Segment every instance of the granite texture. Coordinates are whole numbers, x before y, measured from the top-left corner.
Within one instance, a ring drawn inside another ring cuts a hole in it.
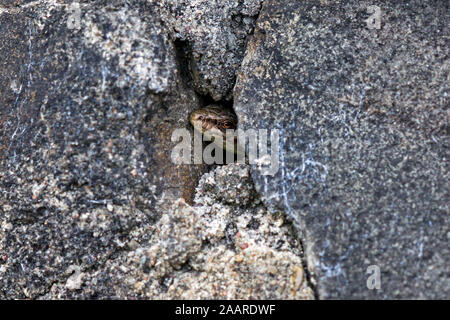
[[[181,0],[73,1],[69,0],[6,0],[0,2],[0,218],[0,299],[176,299],[449,298],[448,138],[448,3],[444,1],[418,2],[369,1]],[[215,101],[231,108],[233,101],[242,128],[280,129],[280,171],[273,177],[262,175],[258,166],[230,165],[215,167],[175,164],[170,160],[173,129],[189,128],[188,113]],[[367,268],[375,265],[380,268],[381,289],[369,290]],[[370,29],[368,6],[381,7],[381,29]]]
[[[230,164],[216,169],[203,175],[197,188],[193,208],[180,199],[158,222],[154,236],[148,247],[143,247],[135,253],[142,269],[148,270],[148,276],[137,281],[147,296],[165,299],[298,299],[306,300],[314,299],[314,292],[308,284],[301,257],[303,252],[295,230],[283,214],[269,212],[255,195],[255,191],[248,166],[244,165]],[[241,193],[240,201],[236,201],[236,193]],[[165,290],[161,290],[160,282],[165,283]],[[223,188],[216,188],[217,184]]]
[[[173,147],[171,132],[177,128],[189,128],[188,113],[200,106],[198,95],[181,80],[175,47],[154,7],[144,1],[90,1],[79,5],[79,15],[66,3],[51,1],[38,1],[21,7],[2,7],[0,17],[0,125],[0,298],[38,298],[47,294],[54,283],[65,283],[67,277],[91,270],[103,270],[133,241],[144,242],[152,238],[148,230],[172,202],[181,197],[192,203],[194,190],[205,168],[201,166],[174,165],[168,151]],[[116,294],[106,275],[88,293],[78,292],[78,297],[112,297]],[[77,288],[78,278],[73,280],[68,288]]]
[[[280,129],[280,169],[275,176],[263,176],[256,166],[252,166],[252,176],[265,204],[270,208],[284,210],[298,225],[304,245],[308,266],[316,284],[319,298],[381,299],[394,298],[448,299],[450,295],[449,267],[449,242],[448,109],[448,69],[449,10],[447,1],[407,1],[403,2],[385,1],[283,1],[267,0],[263,5],[253,37],[249,43],[236,85],[234,106],[241,128]],[[381,29],[369,28],[365,20],[371,16],[367,8],[377,4],[381,10]],[[380,267],[381,289],[369,289],[367,268],[373,265]]]
[[[184,65],[187,77],[186,82],[193,86],[198,93],[216,101],[232,99],[232,89],[234,85],[237,71],[241,63],[245,50],[248,36],[253,32],[255,21],[260,9],[262,0],[184,0],[177,1],[167,0],[162,1],[158,0],[154,1],[161,9],[161,16],[165,18],[166,23],[169,27],[170,32],[178,47],[184,56]]]
[[[203,105],[205,99],[230,97],[236,72],[244,53],[246,37],[251,33],[260,1],[232,1],[222,2],[190,1],[176,2],[140,1],[10,1],[0,3],[0,199],[0,299],[225,299],[314,299],[314,294],[303,268],[302,248],[292,224],[285,222],[282,213],[270,214],[258,198],[247,166],[225,166],[200,177],[210,168],[200,165],[176,165],[171,162],[172,134],[173,129],[188,128],[188,114]],[[198,72],[185,64],[195,54],[205,55],[197,62]],[[183,17],[172,16],[174,9],[185,11]],[[223,43],[224,39],[234,39],[236,43]]]
[[[232,192],[239,190],[249,195],[255,193],[248,166],[231,164],[227,166],[223,166],[203,175],[196,190],[194,206],[190,206],[181,198],[173,202],[156,224],[143,223],[142,229],[132,231],[135,235],[146,234],[150,236],[149,241],[131,240],[125,244],[120,251],[95,268],[86,268],[82,265],[70,265],[61,277],[64,281],[55,281],[47,292],[38,298],[47,299],[90,298],[150,299],[298,299],[307,300],[314,299],[314,292],[308,283],[302,260],[302,248],[292,224],[286,221],[285,215],[269,213],[262,203],[256,198],[247,195],[245,208],[232,201]],[[225,196],[219,193],[212,186],[230,178],[241,182],[223,189]]]

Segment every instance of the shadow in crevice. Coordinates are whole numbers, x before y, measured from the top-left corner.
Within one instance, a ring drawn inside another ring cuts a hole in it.
[[[233,109],[233,98],[227,99],[225,98],[217,101],[212,98],[210,94],[206,94],[199,92],[194,84],[194,80],[192,66],[192,50],[190,45],[188,41],[179,39],[175,39],[173,42],[175,47],[177,63],[181,78],[184,84],[188,87],[195,91],[195,93],[201,102],[201,106],[204,107],[213,104],[215,104],[234,112]]]

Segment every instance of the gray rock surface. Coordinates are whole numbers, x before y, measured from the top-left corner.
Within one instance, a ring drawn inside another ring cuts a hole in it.
[[[190,77],[189,82],[200,94],[210,97],[217,101],[224,99],[231,100],[232,89],[234,85],[237,71],[242,61],[248,36],[253,32],[255,21],[260,9],[262,0],[184,0],[177,1],[167,0],[162,1],[157,0],[153,2],[161,8],[161,16],[165,18],[173,39],[178,40],[177,44],[186,57],[184,63]]]
[[[200,178],[207,168],[193,165],[176,166],[171,161],[171,132],[177,128],[188,128],[188,113],[202,105],[202,99],[192,86],[204,94],[216,97],[230,94],[235,73],[244,52],[244,41],[250,30],[260,1],[229,1],[223,4],[192,1],[190,8],[202,9],[207,15],[198,21],[196,11],[186,11],[182,19],[171,17],[169,3],[150,1],[85,1],[78,6],[69,1],[42,0],[38,1],[9,1],[0,3],[0,217],[0,299],[110,299],[237,298],[314,299],[303,265],[301,245],[291,224],[285,223],[282,214],[269,214],[258,198],[247,166],[226,166],[204,175],[196,192]],[[199,77],[191,77],[196,83],[189,83],[183,63],[195,52],[206,56],[199,60]],[[236,36],[235,48],[223,43],[224,38]],[[192,46],[180,51],[179,41],[188,41]],[[177,21],[192,32],[174,30]],[[217,84],[210,84],[211,77],[218,80]],[[201,32],[207,32],[208,38],[202,39]]]
[[[202,177],[196,191],[195,206],[190,206],[181,198],[175,201],[156,224],[146,224],[145,233],[151,235],[150,241],[130,241],[115,258],[111,258],[98,268],[84,269],[76,265],[70,266],[64,274],[67,278],[66,282],[56,281],[42,298],[49,299],[58,299],[71,297],[130,298],[173,299],[314,299],[313,290],[309,287],[303,267],[301,247],[292,224],[285,221],[285,216],[281,214],[270,214],[259,200],[246,197],[248,205],[244,208],[231,201],[232,190],[248,190],[247,194],[254,194],[254,189],[248,166],[230,165],[218,168]],[[228,178],[241,179],[239,187],[230,185],[225,189],[227,196],[220,195],[210,186]]]
[[[181,81],[175,47],[155,9],[144,1],[108,1],[93,1],[81,4],[78,12],[66,4],[53,1],[36,1],[28,5],[0,7],[0,104],[0,273],[0,298],[38,298],[46,294],[55,283],[66,283],[69,290],[81,289],[82,272],[99,269],[104,271],[93,287],[73,295],[80,297],[112,297],[117,294],[105,268],[132,242],[145,242],[151,238],[150,228],[173,201],[181,197],[191,203],[195,186],[204,169],[200,166],[176,166],[171,162],[170,155],[172,129],[188,127],[188,113],[200,106],[196,93]]]
[[[148,276],[137,281],[147,295],[163,299],[171,298],[186,299],[314,299],[313,291],[308,285],[301,258],[303,253],[295,231],[291,224],[285,222],[285,216],[281,214],[270,214],[259,200],[251,195],[255,193],[248,166],[231,164],[226,166],[221,166],[202,176],[196,191],[194,207],[190,207],[182,200],[177,201],[169,211],[159,221],[150,246],[135,251],[135,261],[140,260],[141,268],[132,268],[148,270]],[[234,201],[236,192],[242,192],[240,199],[245,205]],[[165,282],[166,290],[160,290],[159,282]],[[236,184],[225,183],[230,180],[234,181],[239,180]],[[217,185],[225,186],[216,190]]]
[[[446,299],[450,298],[449,261],[449,237],[448,114],[448,58],[449,18],[448,1],[425,2],[421,1],[393,2],[369,1],[283,1],[266,0],[262,8],[253,37],[248,46],[235,90],[235,109],[242,128],[280,129],[280,171],[273,177],[261,175],[256,166],[252,167],[252,176],[264,202],[270,207],[281,209],[293,217],[302,233],[308,267],[315,277],[319,298],[437,298]],[[381,29],[370,29],[365,21],[370,15],[366,9],[375,3],[381,8]],[[381,270],[381,288],[370,290],[366,284],[370,274],[365,271],[374,264]]]
[[[448,4],[443,1],[405,3],[350,1],[343,4],[334,1],[190,0],[166,1],[152,0],[102,1],[7,0],[0,2],[0,216],[0,299],[122,298],[307,299],[320,298],[449,298],[448,164]],[[235,106],[242,127],[277,128],[281,131],[281,169],[275,177],[262,176],[257,166],[229,165],[211,170],[203,166],[175,165],[171,162],[172,130],[188,127],[188,113],[214,100],[230,104],[236,72],[240,72],[234,92]],[[366,269],[373,264],[381,268],[381,290],[368,290]],[[367,29],[368,6],[376,4],[382,8],[381,29]],[[298,225],[296,231],[284,213]]]

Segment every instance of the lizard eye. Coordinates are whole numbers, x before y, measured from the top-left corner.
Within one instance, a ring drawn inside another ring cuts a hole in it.
[[[224,125],[226,128],[230,128],[232,125],[233,124],[229,121],[226,121],[224,124]]]
[[[198,119],[199,120],[203,120],[203,116],[199,116]]]

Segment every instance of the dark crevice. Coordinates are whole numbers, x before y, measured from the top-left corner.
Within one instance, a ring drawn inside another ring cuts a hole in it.
[[[173,42],[175,48],[176,54],[176,58],[180,75],[184,85],[193,90],[197,98],[200,102],[201,107],[206,107],[213,104],[221,107],[230,111],[235,114],[233,107],[233,99],[227,99],[225,98],[218,101],[214,100],[211,95],[198,92],[195,87],[193,78],[192,74],[192,70],[190,62],[192,58],[191,48],[189,42],[184,40],[178,39],[174,39]],[[207,165],[207,172],[209,172],[215,168],[218,164]],[[203,148],[205,148],[210,142],[203,142]],[[224,150],[223,158],[225,163],[226,154]]]
[[[308,285],[312,290],[314,295],[314,299],[316,300],[320,300],[320,299],[317,287],[316,281],[313,281],[313,276],[311,272],[308,267],[306,255],[305,248],[303,244],[303,240],[299,235],[299,241],[301,249],[302,254],[301,255],[302,266],[304,270],[306,279]]]
[[[306,242],[305,240],[304,233],[298,222],[290,216],[281,211],[287,220],[286,220],[290,227],[292,238],[295,238],[298,242],[300,250],[300,258],[302,263],[302,267],[304,271],[307,285],[311,288],[315,300],[321,300],[318,292],[317,283],[317,279],[312,271],[308,267],[305,248],[304,243]]]
[[[193,80],[191,75],[190,64],[189,62],[190,58],[190,47],[188,41],[183,40],[179,39],[174,39],[173,42],[176,54],[176,58],[179,72],[180,72],[180,76],[184,84],[190,88],[193,88]]]
[[[216,104],[233,111],[233,99],[224,99],[217,101],[212,98],[210,94],[202,94],[196,90],[192,74],[191,59],[192,61],[192,50],[188,41],[179,39],[174,39],[173,42],[175,48],[178,67],[180,74],[182,80],[185,85],[194,91],[197,97],[200,101],[202,106],[207,106],[212,104]],[[234,88],[234,82],[233,85]]]

